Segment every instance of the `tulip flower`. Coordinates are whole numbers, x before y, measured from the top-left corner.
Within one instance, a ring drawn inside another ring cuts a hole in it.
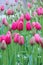
[[[1,5],[1,11],[5,10],[4,9],[4,5]]]
[[[13,21],[11,27],[12,30],[16,30],[17,28],[17,23]]]
[[[24,26],[24,23],[21,21],[17,23],[17,28],[19,31],[23,30]]]
[[[28,8],[31,8],[32,7],[31,3],[28,2],[27,4]]]
[[[35,40],[34,35],[30,40],[30,44],[33,45],[35,44]]]
[[[36,43],[38,43],[39,45],[40,39],[40,35],[39,34],[35,34],[34,36]]]
[[[29,32],[32,28],[30,21],[29,21],[27,22],[26,23],[26,30],[29,30]]]
[[[15,33],[14,36],[14,42],[17,43],[18,43],[18,41],[20,34],[19,33]]]
[[[25,14],[25,18],[28,22],[31,18],[31,17],[29,13],[28,12]]]
[[[41,30],[42,27],[40,23],[38,22],[36,22],[35,27],[37,30]]]
[[[5,26],[8,26],[8,23],[5,17],[4,19],[3,17],[2,22]]]
[[[11,43],[12,39],[11,34],[7,33],[9,34],[6,34],[5,39],[5,41],[7,45]]]
[[[1,49],[4,50],[5,50],[7,46],[6,47],[6,43],[4,39],[1,44]]]
[[[19,39],[18,44],[23,45],[24,43],[24,37],[23,36],[19,36]]]
[[[14,11],[10,9],[9,8],[6,12],[7,15],[13,15],[14,13]]]

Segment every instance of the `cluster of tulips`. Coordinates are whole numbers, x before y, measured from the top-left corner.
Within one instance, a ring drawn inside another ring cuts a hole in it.
[[[21,14],[20,12],[23,12],[24,10],[23,10],[23,5],[22,5],[23,4],[22,1],[19,0],[15,0],[11,4],[10,1],[7,0],[5,0],[5,3],[0,5],[0,14],[4,14],[5,15],[5,14],[9,16],[9,15],[15,15],[16,16],[16,12],[18,15]],[[17,4],[18,3],[18,4]],[[17,7],[16,6],[17,6]],[[19,13],[19,14],[18,13]]]
[[[4,24],[4,25],[9,27],[11,29],[9,30],[14,30],[18,29],[19,31],[22,30],[23,30],[24,26],[24,17],[28,22],[31,18],[31,17],[29,13],[27,13],[26,12],[25,17],[23,13],[18,20],[11,22],[13,23],[9,25],[6,19],[7,18],[3,18],[2,20],[2,24]],[[28,29],[28,25],[31,29],[31,24],[29,22],[29,25],[26,21],[26,26]]]
[[[1,35],[0,38],[0,43],[1,43],[0,47],[1,49],[5,49],[7,44],[8,46],[12,41],[13,38],[14,42],[19,44],[22,45],[25,43],[24,37],[18,33],[14,33],[13,35],[12,31],[13,29],[13,31],[16,30],[22,31],[24,28],[24,22],[25,18],[27,22],[26,23],[26,30],[28,31],[32,30],[31,31],[33,30],[31,29],[41,30],[42,28],[42,27],[40,23],[38,22],[31,22],[33,23],[30,22],[31,18],[30,14],[28,12],[26,13],[21,15],[19,19],[15,21],[13,21],[11,25],[8,23],[6,18],[3,18],[2,20],[2,24],[3,24],[8,27],[9,27],[9,31],[5,34],[7,35]],[[33,36],[30,40],[30,44],[33,45],[34,43],[38,43],[39,44],[43,47],[43,38],[39,35],[41,34],[37,34],[35,31],[35,30],[33,32]]]
[[[14,41],[14,42],[19,44],[22,45],[24,44],[24,37],[19,34],[20,33],[14,33],[13,36],[9,30],[6,34],[7,35],[1,35],[0,38],[0,48],[4,50],[6,49],[7,45],[11,44],[12,40],[13,37]]]
[[[40,45],[41,45],[42,49],[43,47],[43,37],[40,36],[40,34],[35,34],[30,40],[30,44],[33,45],[35,44],[33,43],[36,43]]]
[[[24,29],[24,19],[26,19],[27,20],[26,25],[26,30],[32,30],[32,28],[35,28],[37,30],[41,30],[41,24],[38,22],[31,22],[33,23],[30,22],[31,18],[30,14],[28,13],[24,14],[26,15],[22,14],[18,20],[11,22],[13,23],[9,25],[9,24],[6,19],[7,18],[3,18],[2,20],[2,24],[4,24],[4,25],[9,27],[11,31],[12,30],[17,30],[15,29],[19,30],[19,31]]]

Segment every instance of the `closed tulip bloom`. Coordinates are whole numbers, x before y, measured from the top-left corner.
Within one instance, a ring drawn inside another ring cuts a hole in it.
[[[12,22],[11,28],[12,30],[16,30],[17,28],[17,22]]]
[[[38,7],[36,11],[39,16],[43,14],[43,8],[41,7],[39,7],[39,9]]]
[[[24,14],[21,14],[20,18],[18,19],[23,22],[24,22]]]
[[[33,45],[35,44],[35,40],[34,35],[30,40],[30,44]]]
[[[37,12],[35,11],[31,14],[34,16],[38,15],[37,14]]]
[[[7,15],[13,15],[14,13],[14,11],[10,9],[9,8],[6,12]]]
[[[16,2],[18,2],[18,0],[13,0]]]
[[[32,28],[30,21],[29,21],[27,22],[26,23],[26,30],[29,30],[29,32]]]
[[[14,42],[17,43],[18,43],[18,41],[20,34],[19,33],[15,33],[14,36]]]
[[[32,27],[35,27],[36,22],[32,22]]]
[[[35,34],[34,36],[36,43],[38,43],[39,45],[40,41],[40,35],[39,34]]]
[[[23,30],[24,26],[24,24],[21,20],[19,23],[18,21],[17,28],[19,31]]]
[[[18,44],[23,45],[24,43],[24,38],[25,37],[21,36],[19,38]]]
[[[25,18],[28,22],[31,18],[31,17],[29,13],[28,12],[25,14]]]
[[[12,39],[11,35],[10,34],[6,34],[5,39],[5,41],[7,45],[11,43]]]
[[[4,5],[1,5],[1,11],[5,10],[4,9]]]
[[[2,22],[5,26],[8,26],[8,23],[5,17],[4,19],[3,17]]]
[[[6,47],[6,43],[4,39],[1,44],[1,49],[4,50],[5,50],[7,46]]]
[[[8,33],[11,37],[11,32],[9,30],[6,34],[7,35]]]
[[[42,27],[40,23],[38,22],[36,22],[35,27],[37,30],[41,30]]]
[[[31,8],[32,7],[31,3],[28,2],[27,4],[28,8]]]
[[[8,5],[9,4],[8,0],[6,0],[6,5]]]
[[[5,35],[1,35],[1,39],[2,41],[5,40]]]

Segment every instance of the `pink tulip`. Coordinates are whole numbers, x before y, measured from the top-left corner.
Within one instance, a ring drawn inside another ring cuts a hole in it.
[[[8,23],[5,17],[4,19],[3,17],[2,22],[5,26],[8,26]]]
[[[15,33],[14,36],[14,42],[17,43],[18,43],[18,41],[20,34],[19,33]]]
[[[7,34],[11,35],[11,32],[9,31],[5,34]]]
[[[27,4],[28,8],[31,8],[32,7],[31,3],[28,2]]]
[[[1,44],[1,49],[4,50],[5,50],[7,46],[6,47],[6,43],[4,39]]]
[[[38,7],[36,11],[38,15],[42,15],[43,13],[43,8],[41,7],[39,7],[39,9]]]
[[[18,0],[13,0],[16,2],[18,2]]]
[[[36,22],[32,22],[32,27],[35,27]]]
[[[5,41],[7,45],[11,43],[12,39],[11,35],[10,34],[6,34],[5,39]]]
[[[13,15],[14,13],[14,11],[10,9],[9,8],[6,12],[7,15]]]
[[[19,31],[23,30],[24,26],[24,23],[21,21],[20,20],[17,24],[17,28]]]
[[[32,28],[30,21],[26,22],[26,30],[31,30]]]
[[[24,37],[23,36],[19,36],[19,39],[18,44],[23,45],[24,43]]]
[[[41,12],[42,14],[43,16],[43,7]]]
[[[40,39],[41,38],[39,34],[35,34],[34,36],[36,43],[38,43],[39,45]]]
[[[6,5],[8,5],[9,4],[8,0],[6,0]]]
[[[33,36],[30,40],[30,44],[33,45],[35,44],[35,38]]]
[[[1,11],[5,10],[4,9],[4,5],[1,5]]]
[[[17,28],[17,22],[14,22],[13,20],[11,27],[12,30],[16,30]]]
[[[5,35],[1,35],[1,39],[2,41],[5,40]]]
[[[24,14],[21,14],[20,18],[19,19],[19,20],[24,22]]]
[[[41,30],[42,27],[40,23],[38,22],[36,22],[35,27],[37,30]]]
[[[37,14],[37,12],[35,11],[31,14],[34,16],[38,15]]]
[[[25,14],[25,18],[28,22],[31,18],[31,17],[29,13],[28,12]]]

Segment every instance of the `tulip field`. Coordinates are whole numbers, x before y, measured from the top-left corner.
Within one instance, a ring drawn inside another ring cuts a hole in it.
[[[43,0],[0,0],[0,65],[43,65]]]

